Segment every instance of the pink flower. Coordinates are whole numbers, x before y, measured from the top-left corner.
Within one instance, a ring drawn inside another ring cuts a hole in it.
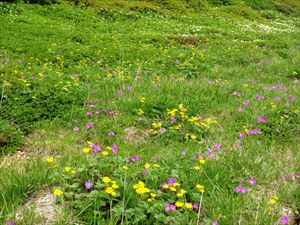
[[[118,95],[122,95],[123,93],[123,91],[122,90],[118,90],[117,93]]]
[[[247,106],[248,104],[249,106],[250,100],[244,100],[243,103],[243,105]]]
[[[248,181],[249,184],[251,185],[255,185],[256,183],[256,181],[251,175],[250,178]]]
[[[87,123],[86,125],[85,123],[85,127],[88,129],[94,127],[93,123]]]
[[[281,97],[277,96],[273,98],[272,101],[272,102],[276,102],[280,101],[280,98]]]
[[[221,145],[219,143],[215,143],[217,144],[214,144],[214,149],[218,151],[221,151]]]
[[[92,116],[92,112],[89,112],[89,111],[85,113],[86,115],[91,116]]]
[[[291,101],[296,101],[296,97],[292,95],[290,95],[288,96]]]
[[[256,96],[256,100],[260,100],[264,99],[264,96],[258,95]]]
[[[112,148],[112,152],[115,154],[117,154],[118,150],[118,148],[117,144],[113,143]]]
[[[115,132],[114,131],[110,131],[106,134],[109,136],[115,136]]]
[[[239,138],[242,139],[244,136],[244,134],[240,132],[239,134]]]
[[[171,122],[176,122],[176,118],[175,117],[171,117],[169,118]]]
[[[5,223],[7,223],[7,225],[15,225],[17,223],[13,222],[15,221],[9,220]]]
[[[79,131],[79,128],[78,127],[74,127],[73,130],[75,132]]]
[[[214,152],[210,149],[209,148],[207,154],[209,158],[215,158],[215,156]]]
[[[236,110],[239,112],[243,112],[244,110],[244,109],[240,107]]]
[[[256,118],[257,121],[263,123],[267,123],[268,122],[267,118],[263,116],[260,116]]]
[[[102,151],[102,147],[100,146],[94,146],[93,148],[93,152],[97,152]]]
[[[131,161],[136,162],[134,161],[138,161],[140,159],[138,155],[134,155],[131,159]]]
[[[242,181],[239,185],[239,186],[236,187],[235,190],[237,193],[246,193],[247,192],[247,188],[245,187],[243,187]]]
[[[166,204],[164,208],[164,209],[166,212],[171,211],[176,211],[176,205],[170,204]]]
[[[85,188],[86,190],[90,190],[93,186],[93,181],[92,183],[89,179],[86,183],[85,181]]]
[[[251,135],[263,134],[262,133],[262,131],[258,129],[253,129],[255,130],[247,130],[246,134]]]
[[[193,209],[198,210],[199,208],[199,204],[195,203],[193,203],[192,206]]]
[[[289,220],[288,216],[286,215],[284,215],[280,218],[281,224],[288,224]]]
[[[148,174],[148,170],[146,169],[144,169],[143,172],[145,175]]]
[[[133,87],[131,86],[127,86],[126,89],[126,91],[132,91],[133,89]]]
[[[211,225],[218,225],[217,221],[213,221],[212,220]]]

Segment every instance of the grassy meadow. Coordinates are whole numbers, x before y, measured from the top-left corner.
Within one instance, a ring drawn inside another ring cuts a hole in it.
[[[43,225],[161,224],[222,225],[245,224],[249,225],[288,224],[300,224],[300,106],[299,102],[300,94],[300,3],[296,1],[221,1],[216,0],[200,1],[159,0],[145,1],[86,1],[37,2],[41,4],[0,2],[0,224]]]

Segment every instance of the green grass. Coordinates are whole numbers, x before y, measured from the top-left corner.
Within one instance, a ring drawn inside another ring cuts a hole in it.
[[[247,1],[192,1],[189,8],[187,1],[167,1],[162,8],[163,1],[106,1],[90,2],[88,7],[76,6],[65,2],[41,6],[36,4],[0,4],[0,27],[2,35],[0,39],[0,118],[2,123],[0,140],[1,156],[0,198],[1,222],[15,218],[15,214],[34,193],[50,188],[63,190],[64,194],[57,197],[57,206],[72,217],[60,218],[57,224],[188,224],[210,224],[215,219],[220,224],[274,224],[284,215],[288,215],[290,225],[299,218],[299,162],[299,66],[300,62],[299,49],[300,40],[297,2]],[[187,192],[183,199],[171,191],[160,188],[160,184],[173,176]],[[201,204],[201,211],[193,210],[183,207],[174,212],[164,212],[166,203],[172,204],[179,201]],[[22,148],[30,158],[21,163],[16,160],[5,162],[22,142],[19,138],[26,134]],[[149,192],[139,196],[132,186],[142,180],[147,188],[158,196],[152,200]],[[105,191],[108,186],[101,179],[106,176],[115,181],[118,187],[115,197]],[[41,223],[42,218],[35,217],[33,209],[19,224]],[[90,143],[103,146],[102,152],[84,154],[81,149],[89,147]],[[240,182],[249,189],[245,194],[234,192]],[[263,133],[258,135],[246,135],[246,130],[260,129]],[[84,185],[89,179],[94,185],[91,191],[84,190]],[[198,183],[204,186],[205,191],[202,195],[194,186]],[[255,119],[260,116],[267,117],[268,123],[260,123]],[[247,182],[251,175],[258,182],[251,187]],[[117,144],[118,152],[115,156],[108,147]],[[199,164],[198,153],[202,153],[206,164]],[[176,122],[169,121],[172,114],[167,111],[177,109],[174,115]],[[136,163],[127,161],[136,154],[140,158]],[[273,205],[269,202],[273,195],[280,199]],[[213,146],[219,142],[223,150],[217,151]],[[56,162],[48,163],[47,157],[54,157]],[[146,175],[143,171],[148,162],[150,166]],[[89,129],[84,126],[92,122],[94,127]],[[244,100],[251,100],[248,106],[242,104]],[[110,131],[115,131],[115,136],[106,135]],[[64,171],[69,166],[74,173]],[[264,96],[261,100],[256,100],[257,95]],[[103,151],[108,151],[108,156],[103,156]],[[211,149],[216,157],[210,157]],[[286,175],[290,175],[290,179],[282,179]],[[243,107],[243,112],[238,112],[239,107]],[[180,109],[179,103],[187,110]],[[77,126],[80,131],[72,131]],[[240,140],[239,133],[245,136]],[[194,169],[200,166],[200,172]],[[125,165],[130,169],[124,170]]]

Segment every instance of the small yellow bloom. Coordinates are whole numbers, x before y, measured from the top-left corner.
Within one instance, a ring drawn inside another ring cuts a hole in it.
[[[153,199],[154,198],[157,196],[155,193],[151,193],[150,195]]]
[[[181,184],[177,182],[173,184],[173,187],[179,187],[180,185]]]
[[[119,185],[118,185],[114,183],[113,185],[112,183],[112,188],[114,189],[118,189],[119,187]]]
[[[112,147],[111,146],[107,146],[106,149],[108,150],[112,150]]]
[[[51,163],[55,162],[55,158],[53,157],[49,157],[48,159],[47,157],[47,162],[50,163]]]
[[[102,155],[105,156],[109,155],[108,154],[108,152],[106,151],[102,151]]]
[[[159,164],[155,164],[153,165],[155,168],[159,168],[161,166]]]
[[[102,178],[102,180],[105,184],[106,182],[106,184],[111,182],[111,179],[108,177],[106,176]]]
[[[277,196],[273,196],[269,199],[269,203],[273,205],[276,204],[279,199]]]
[[[200,166],[196,166],[193,168],[197,171],[201,170],[200,169]]]
[[[76,173],[76,170],[72,169],[74,170],[71,170],[71,173],[74,174]]]
[[[205,164],[205,160],[201,158],[199,160],[200,165],[201,164]]]
[[[196,135],[192,135],[190,136],[192,140],[195,140],[197,138]]]
[[[177,197],[181,197],[185,194],[181,193],[177,193],[177,195],[176,193]]]
[[[192,204],[190,203],[185,203],[185,207],[189,209],[193,208],[192,207]]]
[[[168,184],[164,184],[162,187],[165,189],[168,189],[169,187],[169,185]]]
[[[55,194],[53,195],[59,196],[63,195],[63,191],[62,191],[59,189],[55,189],[53,193]]]
[[[174,192],[176,192],[176,188],[174,187],[170,187],[170,190]]]
[[[128,168],[125,164],[122,168],[125,170],[128,170]]]
[[[141,103],[144,103],[146,99],[145,97],[142,97],[140,100]]]
[[[82,152],[86,154],[90,152],[92,150],[89,148],[84,148],[83,147]]]
[[[144,166],[145,170],[146,169],[150,168],[151,165],[148,163],[147,162]]]
[[[148,198],[147,201],[149,202],[151,202],[155,199],[152,198]]]
[[[175,203],[176,207],[180,207],[184,206],[184,203],[179,201]]]
[[[64,168],[65,172],[69,172],[73,169],[72,168],[68,166]]]
[[[107,187],[105,190],[106,193],[110,194],[114,192],[113,188],[111,187]]]

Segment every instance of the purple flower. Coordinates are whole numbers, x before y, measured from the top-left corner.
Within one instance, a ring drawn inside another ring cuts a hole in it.
[[[209,158],[215,158],[215,156],[214,152],[210,149],[208,149],[207,154]]]
[[[131,159],[131,161],[136,162],[134,161],[138,161],[140,159],[138,155],[134,155]]]
[[[211,225],[218,225],[218,222],[217,221],[213,221],[212,220]]]
[[[260,100],[264,99],[264,96],[258,95],[256,96],[256,100]]]
[[[236,110],[239,112],[243,112],[244,110],[244,109],[240,107]]]
[[[131,86],[127,86],[126,89],[126,91],[132,91],[133,89],[133,87]]]
[[[243,105],[247,106],[248,104],[249,106],[250,100],[244,100],[243,103]]]
[[[85,127],[88,129],[94,127],[93,123],[87,123],[86,125],[85,123]]]
[[[262,133],[262,131],[258,129],[253,129],[255,130],[247,130],[246,134],[251,135],[263,134]]]
[[[193,203],[192,206],[193,209],[198,210],[199,208],[199,204],[195,203]]]
[[[263,123],[267,123],[268,122],[267,118],[263,116],[260,116],[256,118],[257,121]]]
[[[184,150],[180,153],[184,156],[185,156],[187,152],[185,151],[187,150]]]
[[[240,98],[241,94],[242,93],[234,91],[233,94],[233,95],[238,96],[239,96]]]
[[[173,186],[174,182],[175,184],[177,180],[175,179],[177,178],[169,178],[168,180],[168,184],[169,186]]]
[[[97,152],[102,151],[102,147],[100,146],[94,146],[93,148],[93,152]]]
[[[194,161],[196,159],[195,156],[192,156],[191,160]]]
[[[109,136],[115,136],[115,132],[114,131],[110,131],[106,134]]]
[[[284,105],[285,107],[289,107],[290,105],[287,101]]]
[[[273,98],[272,101],[272,102],[276,102],[280,101],[280,98],[281,97],[277,96]]]
[[[123,93],[123,91],[122,90],[118,90],[117,93],[118,95],[122,95]]]
[[[247,188],[245,187],[243,187],[242,181],[239,185],[239,186],[236,187],[235,190],[237,193],[246,193],[247,192]]]
[[[86,183],[85,181],[85,188],[86,190],[90,190],[93,186],[93,181],[92,183],[89,179]]]
[[[112,148],[112,152],[115,154],[117,154],[118,150],[118,148],[117,144],[113,143]]]
[[[79,128],[78,127],[74,127],[73,130],[75,132],[79,131]]]
[[[5,222],[8,224],[6,225],[15,225],[17,223],[13,222],[15,221],[9,220]]]
[[[160,128],[160,133],[165,133],[167,130],[164,128]]]
[[[255,185],[256,184],[256,180],[252,177],[254,176],[250,176],[249,180],[248,181],[249,184],[251,185]]]
[[[290,95],[288,96],[291,101],[296,101],[296,97],[292,95]]]
[[[240,132],[239,134],[239,138],[242,139],[244,136],[244,134]]]
[[[176,205],[170,204],[166,204],[164,208],[164,209],[166,212],[171,211],[176,211]]]
[[[169,118],[171,122],[176,122],[176,118],[175,117],[171,117]]]
[[[89,112],[89,111],[85,113],[86,115],[91,116],[92,116],[92,112]]]
[[[289,219],[287,215],[284,215],[280,218],[281,224],[288,224]]]
[[[200,152],[197,153],[199,154],[197,154],[199,159],[200,159],[204,158],[204,154]]]
[[[146,169],[144,169],[143,172],[145,175],[148,174],[148,170]]]
[[[219,143],[215,143],[217,144],[214,144],[214,149],[218,151],[221,151],[221,145]]]

